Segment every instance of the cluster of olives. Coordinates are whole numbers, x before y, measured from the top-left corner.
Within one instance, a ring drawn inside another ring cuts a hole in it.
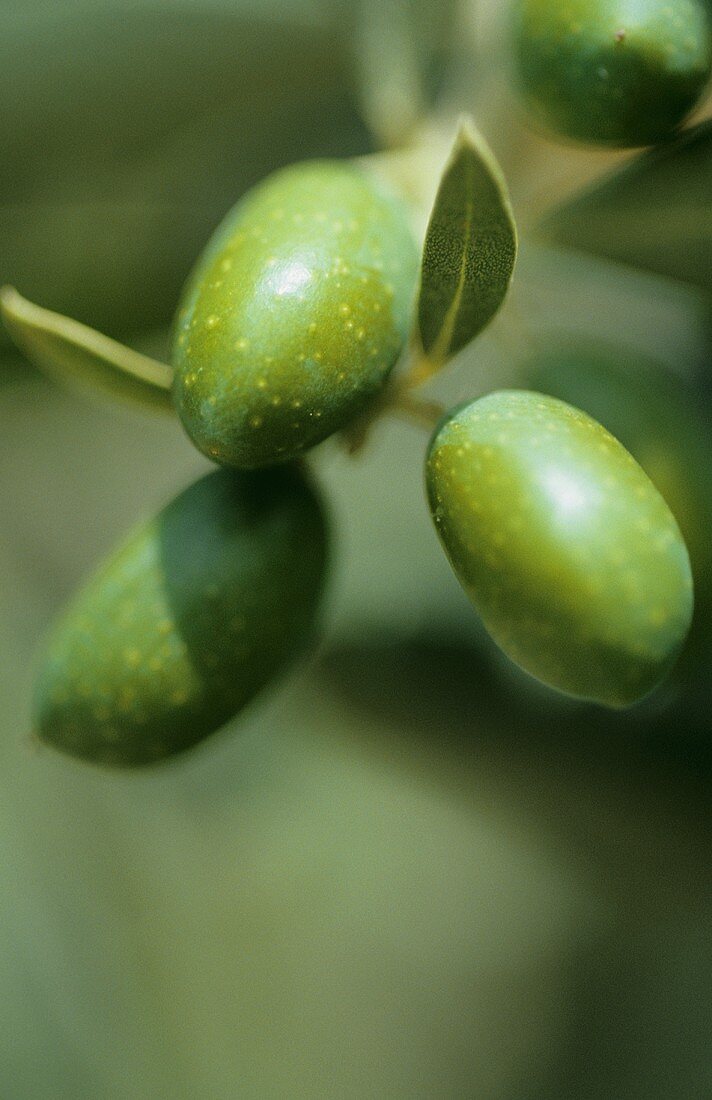
[[[321,502],[298,458],[305,451],[350,422],[380,392],[406,341],[417,274],[417,250],[406,206],[353,164],[313,161],[277,172],[245,197],[218,228],[187,283],[173,332],[173,402],[189,436],[200,450],[223,467],[177,497],[158,517],[135,532],[75,599],[49,640],[36,687],[36,728],[40,738],[73,755],[101,763],[127,766],[158,761],[196,743],[235,715],[308,642],[313,630],[327,565],[327,526]]]
[[[190,439],[222,468],[206,476],[130,537],[76,598],[49,639],[38,680],[36,716],[38,736],[71,754],[107,764],[132,765],[160,760],[203,739],[240,710],[303,646],[313,630],[327,563],[327,528],[321,503],[299,457],[367,412],[383,391],[411,333],[421,263],[407,205],[359,164],[322,161],[297,165],[276,173],[242,199],[214,234],[185,287],[172,334],[173,402]],[[650,692],[667,672],[686,638],[692,615],[693,585],[687,549],[671,510],[640,465],[596,420],[562,400],[533,391],[511,390],[492,394],[447,413],[434,430],[425,462],[427,492],[435,527],[455,572],[498,646],[526,671],[562,692],[614,707],[629,706]],[[660,140],[679,124],[699,94],[711,64],[705,8],[692,0],[636,0],[524,0],[516,6],[516,54],[522,86],[536,118],[566,136],[608,144],[637,144]]]

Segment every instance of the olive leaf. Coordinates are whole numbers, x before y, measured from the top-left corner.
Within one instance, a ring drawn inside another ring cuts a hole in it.
[[[549,214],[539,227],[540,234],[556,242],[684,281],[706,290],[712,289],[712,122],[707,122],[683,132],[678,138],[643,154],[591,189],[567,202]]]
[[[0,313],[7,329],[18,347],[33,364],[57,379],[95,390],[100,390],[145,406],[172,410],[171,389],[173,371],[169,366],[136,352],[76,321],[40,307],[23,298],[14,288],[7,286],[0,289]]]
[[[418,322],[423,349],[433,369],[437,369],[482,331],[502,305],[512,277],[517,251],[517,234],[506,185],[500,168],[484,139],[466,119],[462,121],[452,154],[441,180],[425,238],[418,309]]]

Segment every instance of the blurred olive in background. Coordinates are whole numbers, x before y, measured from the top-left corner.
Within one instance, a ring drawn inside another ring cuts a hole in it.
[[[533,120],[559,137],[609,146],[643,146],[666,140],[692,110],[709,79],[712,62],[712,28],[704,0],[632,0],[568,0],[564,3],[547,0],[515,0],[513,7],[513,44],[519,88]]]

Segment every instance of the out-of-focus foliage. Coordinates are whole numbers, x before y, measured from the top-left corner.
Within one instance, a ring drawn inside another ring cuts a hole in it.
[[[460,17],[465,7],[461,0],[356,0],[349,7],[353,20],[354,61],[360,88],[364,115],[374,132],[386,144],[400,144],[407,139],[444,85],[457,58],[464,64],[472,64],[472,56]]]
[[[498,663],[437,544],[421,496],[422,437],[408,426],[383,425],[359,464],[326,443],[317,465],[332,503],[339,548],[329,634],[321,657],[182,765],[128,777],[95,771],[32,747],[26,738],[31,658],[39,634],[77,583],[140,513],[146,515],[205,466],[163,421],[85,406],[32,375],[3,390],[2,510],[12,520],[0,537],[3,589],[0,742],[0,934],[2,1090],[17,1100],[181,1098],[383,1096],[403,1098],[480,1094],[503,1099],[620,1095],[656,1100],[706,1087],[708,938],[712,918],[706,786],[709,762],[681,725],[658,731],[633,716],[608,719],[592,708],[556,702]]]
[[[356,110],[348,45],[334,27],[336,12],[327,3],[257,3],[190,0],[171,6],[149,0],[136,4],[111,0],[107,2],[6,5],[0,10],[0,148],[0,282],[9,282],[37,302],[116,336],[169,323],[186,273],[218,220],[247,187],[278,166],[308,156],[359,153],[369,144]]]
[[[505,663],[483,636],[430,528],[421,485],[425,439],[408,425],[380,424],[358,463],[327,441],[314,462],[332,505],[338,548],[329,625],[321,654],[205,748],[177,765],[141,775],[108,775],[35,749],[28,737],[32,661],[39,637],[71,592],[136,520],[149,514],[207,468],[171,422],[76,401],[7,355],[0,366],[0,641],[0,1095],[11,1100],[208,1100],[361,1097],[515,1100],[666,1100],[711,1094],[709,1000],[712,954],[709,701],[684,708],[673,685],[625,716],[557,699]],[[36,299],[117,335],[141,331],[141,348],[154,355],[182,281],[217,220],[248,185],[277,165],[313,154],[346,155],[369,145],[356,109],[341,5],[260,0],[259,7],[230,1],[28,3],[0,6],[0,87],[3,93],[0,231],[0,277]],[[585,335],[603,326],[608,336],[658,354],[663,369],[691,375],[705,355],[696,302],[677,286],[573,253],[525,249],[509,304],[476,344],[438,378],[438,397],[452,404],[512,382],[529,338],[566,325]],[[537,187],[548,195],[591,163],[534,143],[512,144],[495,119],[506,100],[487,97],[485,133],[506,165],[518,214],[534,187],[513,168],[535,165]],[[481,0],[483,84],[500,2]]]
[[[675,141],[661,146],[639,157],[583,195],[575,197],[545,219],[542,229],[546,236],[561,243],[682,280],[711,293],[712,289],[712,121],[683,132]]]

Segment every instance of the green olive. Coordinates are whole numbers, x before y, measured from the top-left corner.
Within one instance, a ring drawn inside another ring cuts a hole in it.
[[[670,669],[689,629],[693,604],[692,576],[687,551],[675,519],[657,489],[624,447],[591,417],[557,399],[526,391],[501,391],[451,412],[437,429],[428,452],[426,482],[435,525],[456,574],[481,615],[486,628],[506,654],[529,673],[564,692],[615,707],[628,706],[650,692]]]
[[[520,0],[515,5],[513,38],[517,81],[533,121],[545,129],[576,141],[620,147],[652,144],[668,137],[694,107],[709,77],[712,64],[710,22],[705,0]]]
[[[79,593],[53,631],[41,661],[35,695],[35,726],[38,737],[66,753],[98,763],[128,767],[155,762],[192,746],[223,725],[252,699],[309,639],[325,570],[326,532],[321,505],[302,473],[293,467],[249,473],[217,469],[178,496],[152,521],[138,528]]]
[[[644,469],[675,514],[689,550],[695,578],[696,602],[699,608],[702,589],[712,584],[712,546],[709,535],[712,524],[712,425],[697,394],[681,378],[674,376],[656,361],[632,355],[630,351],[587,342],[567,342],[542,349],[523,365],[522,376],[527,386],[573,404],[595,418],[623,444]]]
[[[229,214],[208,245],[188,283],[176,319],[172,358],[175,371],[174,400],[188,435],[203,453],[222,465],[253,468],[289,460],[349,423],[379,391],[401,352],[408,333],[418,270],[418,255],[405,206],[353,163],[316,161],[299,164],[278,172],[253,189]]]
[[[712,424],[699,395],[687,382],[653,360],[631,354],[630,350],[586,341],[568,341],[543,347],[522,366],[522,377],[527,386],[562,399],[593,416],[621,441],[643,468],[675,514],[690,554],[695,588],[695,612],[684,661],[679,663],[675,675],[696,669],[707,681],[712,637],[712,485]]]

